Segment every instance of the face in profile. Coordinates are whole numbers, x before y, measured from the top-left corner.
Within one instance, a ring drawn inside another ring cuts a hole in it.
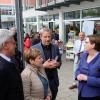
[[[42,55],[38,55],[35,59],[31,61],[31,65],[32,65],[39,68],[40,66],[41,68],[43,64],[43,60]]]
[[[51,33],[50,32],[46,32],[46,31],[40,35],[42,36],[40,37],[43,44],[45,45],[49,45],[51,42]]]
[[[94,49],[95,45],[94,43],[92,44],[91,45],[90,41],[88,37],[86,37],[85,42],[85,51],[89,51],[88,52]]]
[[[13,37],[9,39],[6,43],[6,48],[7,50],[9,55],[11,56],[15,55],[16,43],[16,42]]]

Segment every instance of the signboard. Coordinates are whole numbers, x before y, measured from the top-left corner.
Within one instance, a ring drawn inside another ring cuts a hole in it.
[[[84,21],[83,24],[82,31],[85,32],[86,37],[88,35],[92,35],[94,30],[94,21]]]

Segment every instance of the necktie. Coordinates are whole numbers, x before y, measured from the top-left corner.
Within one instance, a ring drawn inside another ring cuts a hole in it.
[[[82,40],[79,48],[79,53],[80,53],[82,45]]]
[[[82,53],[80,53],[82,45],[82,41],[81,41],[78,53],[78,58],[77,63],[78,63],[80,59],[80,54]]]

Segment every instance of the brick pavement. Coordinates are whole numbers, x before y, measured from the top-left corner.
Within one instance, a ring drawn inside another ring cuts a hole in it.
[[[77,89],[69,90],[68,88],[69,86],[72,82],[72,78],[73,74],[72,76],[73,68],[73,61],[67,60],[66,62],[65,54],[63,54],[62,59],[62,65],[59,71],[58,70],[60,83],[59,90],[56,100],[77,100]]]

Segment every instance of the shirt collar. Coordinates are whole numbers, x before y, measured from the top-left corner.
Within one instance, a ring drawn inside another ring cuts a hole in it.
[[[45,45],[41,43],[42,47],[45,49],[51,49],[51,44],[47,45]]]
[[[1,53],[0,52],[0,56],[9,62],[11,62],[11,59],[5,55]]]

